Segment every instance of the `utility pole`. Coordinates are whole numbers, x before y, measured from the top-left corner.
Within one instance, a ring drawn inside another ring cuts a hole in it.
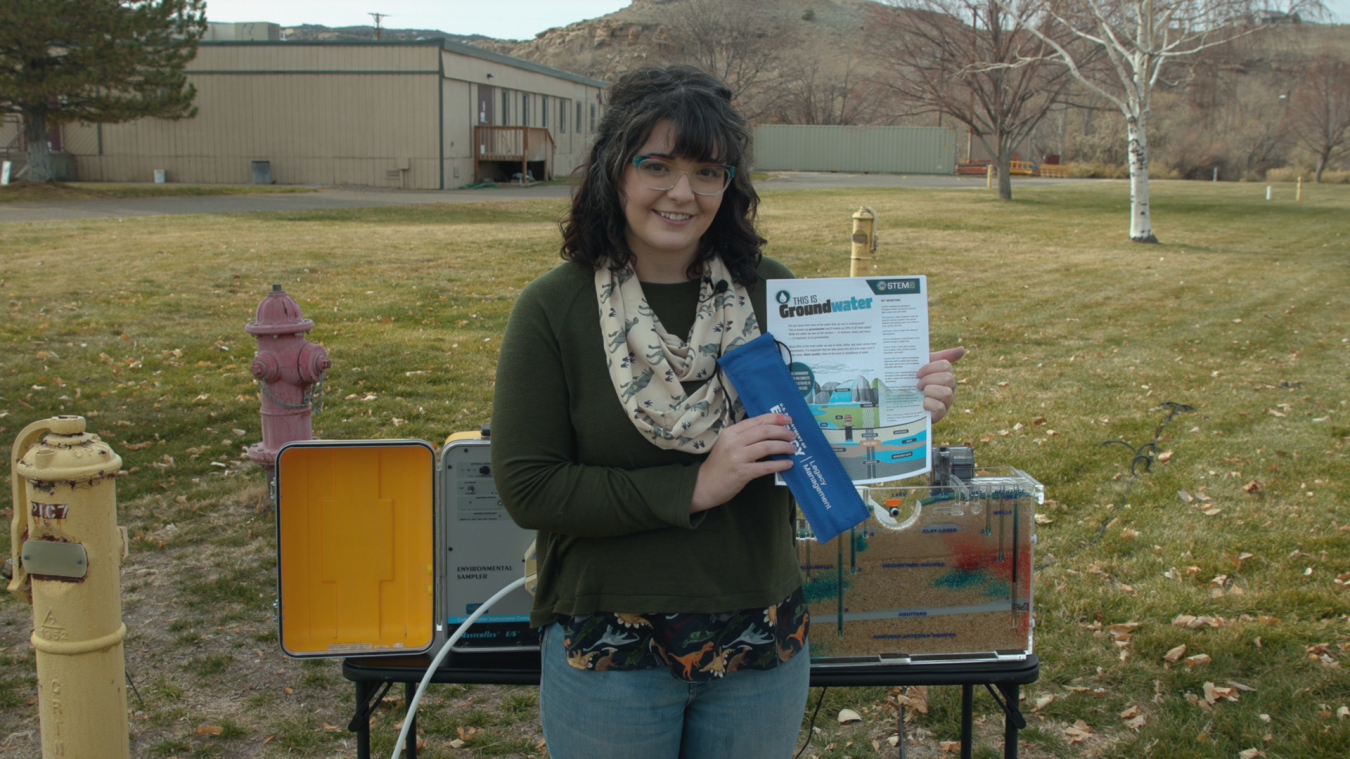
[[[373,17],[375,24],[375,36],[377,41],[381,40],[381,21],[389,16],[389,14],[385,14],[372,12],[367,14]]]

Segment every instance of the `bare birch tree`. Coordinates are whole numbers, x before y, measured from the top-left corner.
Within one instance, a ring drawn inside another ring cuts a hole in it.
[[[1131,190],[1130,240],[1156,244],[1151,222],[1148,179],[1148,121],[1153,88],[1165,77],[1185,78],[1185,68],[1197,53],[1263,29],[1263,22],[1285,17],[1271,5],[1261,4],[1263,17],[1258,17],[1252,0],[993,0],[1023,20],[1023,27],[1046,43],[1084,86],[1114,104],[1125,118]],[[1063,44],[1052,31],[1066,32],[1105,54],[1109,65],[1096,69],[1083,66],[1082,52]],[[1294,6],[1284,10],[1322,16],[1326,9],[1316,0],[1292,0]]]
[[[994,159],[998,170],[1000,199],[1012,199],[1010,164],[1014,153],[1062,98],[1073,79],[1044,39],[1055,39],[1059,49],[1075,51],[1084,62],[1091,54],[1071,35],[1049,28],[1038,37],[1019,27],[1032,22],[1030,6],[1012,9],[996,0],[892,0],[892,7],[873,6],[869,23],[871,48],[877,61],[885,66],[884,74],[876,78],[876,86],[892,93],[904,116],[937,113],[965,124]]]

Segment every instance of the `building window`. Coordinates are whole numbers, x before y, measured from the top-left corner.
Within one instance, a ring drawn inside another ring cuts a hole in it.
[[[548,107],[547,109],[548,100],[548,96],[541,96],[541,126],[547,129],[548,127]]]
[[[521,126],[529,126],[529,105],[530,97],[528,93],[521,93]]]
[[[593,102],[590,106],[590,131],[594,132],[596,128],[596,107]]]
[[[500,122],[501,125],[507,125],[509,122],[510,102],[511,98],[509,90],[502,90],[502,110]]]
[[[558,118],[558,130],[560,134],[566,132],[566,117],[567,113],[566,102],[565,100],[560,100],[560,104]]]
[[[582,127],[582,113],[583,115],[582,107],[582,103],[578,101],[576,107],[576,118],[574,127],[574,131],[580,132]]]

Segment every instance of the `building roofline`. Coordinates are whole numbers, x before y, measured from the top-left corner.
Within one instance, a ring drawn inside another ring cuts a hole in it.
[[[478,58],[525,70],[571,81],[588,86],[603,88],[609,86],[607,82],[504,54],[453,41],[442,37],[435,37],[417,40],[314,40],[292,41],[252,40],[228,40],[200,41],[200,46],[291,46],[437,46],[446,51]]]

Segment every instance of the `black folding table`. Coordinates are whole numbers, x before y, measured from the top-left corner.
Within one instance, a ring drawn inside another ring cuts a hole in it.
[[[1034,654],[1023,660],[883,665],[812,665],[811,687],[903,686],[918,685],[962,685],[961,734],[961,759],[970,759],[972,750],[973,693],[976,685],[984,685],[1005,712],[1004,759],[1015,759],[1018,755],[1018,733],[1026,724],[1019,707],[1020,687],[1038,680],[1040,663]],[[356,684],[356,712],[347,729],[357,735],[358,759],[370,758],[370,717],[393,683],[405,683],[405,703],[410,703],[432,657],[412,656],[344,659],[342,667],[343,676]],[[522,685],[539,685],[540,667],[538,651],[505,653],[450,654],[431,680],[436,683]],[[409,759],[417,759],[415,714],[412,718],[404,755]],[[903,736],[903,721],[898,725]]]

